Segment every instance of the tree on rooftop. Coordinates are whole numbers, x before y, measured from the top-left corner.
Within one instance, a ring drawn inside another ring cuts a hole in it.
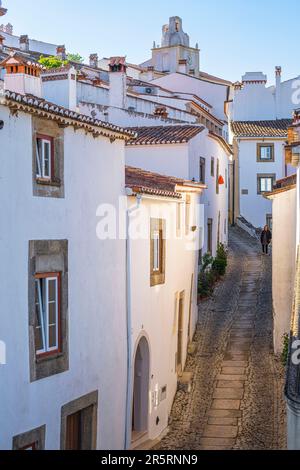
[[[67,57],[68,61],[82,63],[84,62],[84,58],[77,53],[76,54],[74,53],[68,53]]]
[[[41,56],[39,60],[39,63],[48,69],[60,68],[61,67],[68,64],[69,61],[67,60],[63,60],[56,56],[52,56],[46,57]]]

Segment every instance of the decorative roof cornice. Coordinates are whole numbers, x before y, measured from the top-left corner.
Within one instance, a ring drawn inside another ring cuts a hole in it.
[[[129,140],[136,138],[136,133],[133,131],[125,129],[116,125],[104,122],[76,112],[55,104],[36,97],[32,95],[23,95],[9,91],[5,91],[2,100],[0,96],[0,104],[7,105],[11,110],[27,112],[34,115],[54,120],[60,124],[68,126],[68,125],[84,129],[95,136],[102,135],[109,138]]]

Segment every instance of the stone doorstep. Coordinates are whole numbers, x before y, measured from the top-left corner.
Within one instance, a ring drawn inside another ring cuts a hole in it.
[[[223,380],[219,380],[217,383],[217,387],[218,389],[223,388],[228,388],[243,389],[244,387],[244,383],[245,382],[236,380],[237,381],[231,380],[233,381]]]
[[[235,400],[236,399],[240,400],[242,399],[244,394],[244,390],[240,388],[231,388],[227,387],[229,388],[216,388],[214,391],[213,395],[213,399],[231,399]]]
[[[204,431],[202,435],[202,437],[217,438],[237,438],[238,428],[237,426],[233,426],[227,425],[228,426],[211,425],[207,425],[204,429]]]
[[[209,446],[211,449],[215,449],[217,447],[222,447],[227,446],[230,448],[234,446],[235,444],[235,439],[233,438],[214,438],[202,437],[200,441],[200,445],[203,449],[204,446],[205,448]]]
[[[239,410],[240,408],[241,403],[240,400],[228,399],[214,399],[212,405],[212,409],[229,410]]]
[[[212,425],[231,426],[238,426],[238,418],[222,417],[209,417],[208,420],[208,425]]]

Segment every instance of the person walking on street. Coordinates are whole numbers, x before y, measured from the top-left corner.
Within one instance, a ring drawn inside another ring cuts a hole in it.
[[[261,240],[262,250],[263,254],[268,254],[268,248],[270,243],[272,239],[272,235],[268,225],[265,225],[265,226],[262,232],[261,233]]]

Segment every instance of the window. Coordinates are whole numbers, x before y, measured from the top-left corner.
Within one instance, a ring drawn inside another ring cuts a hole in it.
[[[33,195],[41,197],[64,198],[64,128],[57,123],[51,120],[33,116],[32,119],[32,179]]]
[[[211,157],[211,175],[213,178],[215,174],[214,163],[214,157]]]
[[[45,136],[38,136],[36,140],[36,178],[51,181],[53,173],[53,138]]]
[[[219,194],[219,159],[217,159],[217,163],[216,176],[216,194]]]
[[[32,382],[65,372],[69,369],[69,351],[68,328],[69,323],[68,308],[68,240],[30,240],[29,245],[28,276],[28,307],[29,337],[30,381]]]
[[[160,284],[164,284],[165,280],[165,253],[166,249],[165,232],[165,221],[161,219],[151,219],[151,232],[150,243],[151,247],[150,252],[150,285],[153,286]]]
[[[92,450],[96,449],[97,435],[97,424],[98,402],[98,390],[89,394],[79,398],[63,406],[61,412],[61,450]]]
[[[199,182],[204,184],[205,182],[205,158],[201,157],[200,156],[199,173]]]
[[[209,218],[207,224],[207,252],[211,254],[212,254],[212,237],[213,223],[213,219]]]
[[[38,450],[44,450],[45,446],[45,442],[46,426],[44,425],[40,427],[18,435],[13,437],[12,446],[13,450],[31,450],[29,451]]]
[[[59,336],[60,332],[60,273],[51,273],[49,274],[37,274],[35,277],[35,309],[36,313],[35,334],[35,347],[37,355],[56,353],[60,350],[60,340]]]
[[[274,144],[257,144],[257,161],[260,162],[274,162]]]
[[[190,195],[186,195],[185,210],[185,217],[186,235],[188,235],[189,234],[191,229],[190,225],[190,221],[191,203],[191,199]]]
[[[258,174],[257,177],[257,193],[260,194],[266,192],[272,191],[273,187],[276,177],[276,175],[272,174]]]

